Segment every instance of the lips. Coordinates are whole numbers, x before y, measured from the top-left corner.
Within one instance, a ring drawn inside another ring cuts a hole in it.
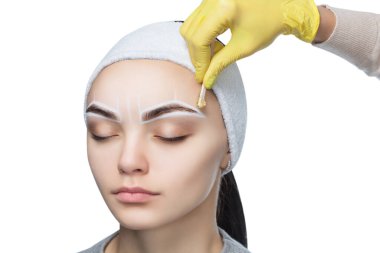
[[[150,191],[140,187],[122,187],[113,192],[115,194],[124,193],[128,193],[135,194],[139,193],[153,195],[159,195],[159,193]]]
[[[122,187],[117,190],[113,192],[113,193],[118,201],[125,204],[132,204],[143,203],[148,202],[154,200],[157,195],[159,195],[159,193],[150,191],[140,187],[136,187],[130,188],[126,187]]]

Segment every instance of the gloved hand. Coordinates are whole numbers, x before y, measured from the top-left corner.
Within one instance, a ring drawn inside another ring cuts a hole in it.
[[[198,83],[203,83],[207,89],[211,89],[218,74],[231,63],[248,56],[270,45],[279,34],[292,34],[306,42],[312,42],[318,30],[320,19],[319,12],[313,0],[204,0],[200,5],[185,21],[180,28],[180,32],[186,41],[188,46],[192,62],[196,70],[196,79]],[[210,46],[217,36],[225,32],[227,29],[231,29],[231,39],[225,47],[216,44],[214,51],[217,52],[211,59]]]

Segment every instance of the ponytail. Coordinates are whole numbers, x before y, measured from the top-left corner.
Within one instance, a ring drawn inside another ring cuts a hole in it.
[[[217,222],[218,226],[224,230],[234,239],[240,243],[247,248],[247,234],[244,214],[243,209],[238,189],[232,170],[221,178],[221,183],[219,193],[217,211]]]

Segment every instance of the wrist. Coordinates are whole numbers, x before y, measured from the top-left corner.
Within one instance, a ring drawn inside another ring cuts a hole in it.
[[[320,22],[318,30],[316,35],[312,43],[321,43],[327,40],[331,35],[335,28],[336,22],[336,18],[334,13],[330,10],[324,6],[317,6],[320,16]]]

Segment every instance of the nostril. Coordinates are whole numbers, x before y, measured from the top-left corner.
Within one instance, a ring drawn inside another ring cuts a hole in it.
[[[124,166],[119,166],[118,169],[119,173],[122,174],[131,174],[138,173],[142,174],[140,173],[144,173],[148,170],[141,168],[133,168],[126,166],[122,167]]]

